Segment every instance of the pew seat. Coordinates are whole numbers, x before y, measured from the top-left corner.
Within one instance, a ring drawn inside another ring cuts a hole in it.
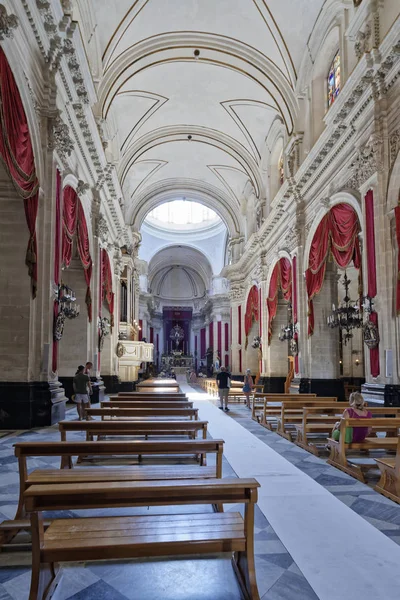
[[[381,476],[379,481],[375,488],[375,490],[379,492],[394,501],[400,504],[400,436],[397,443],[396,457],[390,457],[375,459],[380,471]]]
[[[31,515],[32,547],[32,574],[29,600],[45,600],[51,596],[62,572],[58,568],[58,562],[165,557],[186,555],[208,556],[226,552],[231,556],[234,569],[245,596],[249,600],[259,600],[254,563],[254,506],[257,500],[258,481],[251,479],[227,478],[220,480],[186,480],[170,482],[121,482],[111,484],[106,488],[97,483],[47,485],[32,485],[24,494],[26,506]],[[84,517],[76,519],[55,519],[45,532],[43,524],[43,510],[95,509],[102,508],[211,504],[216,506],[222,503],[245,504],[244,517],[238,512],[126,516]]]

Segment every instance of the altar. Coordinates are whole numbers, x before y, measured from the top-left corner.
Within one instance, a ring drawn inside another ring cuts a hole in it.
[[[173,368],[177,374],[178,373],[177,369],[180,368],[182,373],[186,372],[186,370],[192,368],[194,364],[193,356],[189,355],[180,354],[175,352],[171,354],[163,354],[161,358],[161,371],[167,371]]]

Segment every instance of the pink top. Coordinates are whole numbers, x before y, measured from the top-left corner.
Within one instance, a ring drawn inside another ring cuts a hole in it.
[[[353,433],[352,442],[356,443],[364,441],[368,434],[369,428],[365,427],[353,427]],[[355,419],[372,418],[372,415],[368,410],[366,415],[360,415],[351,407],[347,409],[349,418]]]

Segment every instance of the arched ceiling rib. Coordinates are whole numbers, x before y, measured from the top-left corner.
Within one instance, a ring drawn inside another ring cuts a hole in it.
[[[184,182],[190,183],[190,192],[198,192],[201,201],[217,211],[226,222],[231,235],[236,231],[243,233],[242,221],[236,215],[244,188],[250,180],[257,197],[265,197],[265,186],[260,167],[262,149],[273,121],[279,115],[289,135],[295,127],[299,108],[295,92],[297,71],[311,31],[324,0],[222,0],[96,0],[93,8],[97,24],[96,35],[103,54],[103,76],[99,83],[99,106],[102,116],[115,124],[119,155],[116,159],[123,186],[127,220],[138,228],[137,222],[155,203],[150,190],[161,192],[164,183],[173,195],[172,181],[177,183],[176,192],[185,194]],[[186,142],[190,134],[193,142]],[[196,58],[194,50],[201,52]]]

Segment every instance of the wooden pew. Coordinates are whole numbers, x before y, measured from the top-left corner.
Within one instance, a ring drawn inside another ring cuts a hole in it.
[[[298,399],[302,399],[315,398],[317,394],[285,394],[263,393],[255,393],[253,397],[252,412],[252,419],[258,422],[264,422],[263,416],[267,402],[271,403],[275,401],[277,410],[275,414],[279,414],[279,410],[282,400],[291,400],[295,401]]]
[[[155,387],[146,386],[144,387],[138,387],[138,392],[146,393],[157,393],[162,394],[166,393],[170,391],[174,391],[179,394],[179,389],[180,389],[177,385],[175,388],[169,387],[159,387],[155,386]]]
[[[31,513],[32,535],[32,574],[29,600],[46,600],[54,590],[60,574],[56,572],[57,563],[111,559],[151,558],[179,555],[208,556],[228,552],[232,557],[232,562],[245,596],[250,600],[260,600],[255,575],[254,550],[254,507],[257,500],[258,482],[254,479],[225,478],[220,480],[203,480],[151,482],[130,482],[116,483],[105,488],[97,483],[83,483],[79,485],[33,485],[24,494],[27,510]],[[201,514],[125,516],[93,518],[57,519],[44,532],[42,512],[46,510],[70,510],[126,507],[214,504],[245,504],[244,519],[239,512],[218,512]]]
[[[340,426],[340,438],[338,442],[329,437],[327,441],[331,451],[330,456],[327,462],[332,465],[363,482],[366,482],[362,471],[372,467],[370,461],[361,466],[349,460],[347,456],[350,451],[377,450],[396,450],[398,430],[400,427],[400,418],[377,418],[368,419],[341,419]],[[346,444],[345,441],[345,432],[347,427],[358,427],[379,428],[392,435],[387,437],[367,437],[363,442]],[[391,434],[395,433],[395,437]]]
[[[121,392],[119,393],[110,395],[110,399],[128,399],[132,400],[139,399],[146,399],[153,398],[158,401],[163,398],[175,400],[188,400],[186,393],[154,392]]]
[[[323,407],[335,407],[337,404],[337,397],[317,397],[305,400],[299,401],[286,400],[282,401],[279,414],[276,421],[277,425],[276,432],[283,437],[291,441],[294,430],[294,425],[297,423],[301,423],[303,415],[303,408],[308,406]],[[271,429],[271,421],[269,424]]]
[[[295,444],[312,453],[318,456],[319,452],[315,442],[320,440],[325,447],[327,439],[330,435],[335,423],[341,419],[343,413],[347,406],[342,403],[338,403],[333,407],[307,407],[303,409],[302,424],[295,424],[296,433]],[[368,407],[368,409],[373,415],[382,417],[394,415],[400,417],[400,408],[374,407]],[[374,430],[379,431],[380,427],[374,427]]]
[[[61,434],[61,441],[67,441],[66,432],[79,431],[85,432],[87,441],[92,441],[95,435],[100,437],[107,436],[145,436],[146,440],[150,436],[168,436],[187,435],[195,440],[198,432],[200,432],[203,439],[207,439],[207,421],[192,420],[190,421],[164,421],[158,420],[132,421],[104,420],[100,421],[94,420],[89,421],[63,421],[59,422],[59,430]]]
[[[100,404],[102,408],[112,407],[113,408],[151,408],[155,409],[160,408],[193,408],[193,402],[189,401],[169,401],[165,400],[161,401],[152,400],[118,400],[108,401],[102,401]]]
[[[34,442],[23,442],[15,444],[15,455],[18,460],[19,467],[20,495],[15,520],[21,519],[25,513],[23,501],[23,493],[30,485],[37,484],[78,483],[88,481],[110,484],[116,481],[152,480],[163,479],[222,478],[222,468],[223,440],[216,440],[178,440],[147,441],[140,440],[130,441]],[[117,469],[86,466],[73,469],[72,457],[76,456],[107,457],[114,456],[125,457],[130,456],[139,457],[148,456],[169,457],[178,455],[200,456],[199,464],[187,465],[131,465]],[[36,469],[28,475],[27,458],[49,456],[61,456],[60,469]],[[216,467],[206,467],[206,457],[208,453],[216,454]]]
[[[394,501],[400,504],[400,436],[398,439],[397,446],[396,457],[390,457],[382,459],[375,459],[381,473],[380,479],[378,483],[375,487],[375,490],[379,492]]]
[[[103,419],[104,417],[125,418],[161,418],[159,417],[174,419],[177,417],[193,419],[198,420],[198,409],[192,408],[142,408],[138,409],[130,408],[112,408],[111,406],[106,408],[94,408],[86,409],[86,414],[90,417],[99,416]]]

